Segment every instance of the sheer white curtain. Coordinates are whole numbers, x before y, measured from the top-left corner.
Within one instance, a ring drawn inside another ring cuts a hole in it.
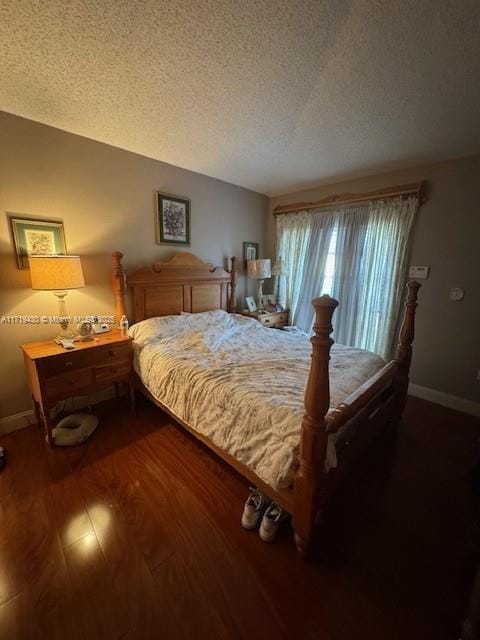
[[[285,299],[280,299],[281,304],[290,309],[291,322],[307,331],[311,330],[314,318],[314,311],[311,303],[313,298],[321,294],[327,256],[333,230],[335,226],[335,214],[322,212],[314,213],[302,212],[284,215],[277,217],[277,238],[278,256],[282,258],[287,276]]]
[[[285,308],[289,308],[293,317],[296,311],[301,290],[301,285],[304,269],[307,247],[312,225],[312,216],[305,212],[301,212],[277,216],[277,256],[282,258],[284,270],[286,274],[286,283],[285,292],[281,291],[280,302]]]
[[[406,277],[410,235],[418,205],[417,197],[370,202],[364,211],[345,211],[339,218],[337,240],[336,262],[332,295],[340,301],[334,321],[334,338],[338,342],[370,350],[388,358],[392,355],[396,327],[404,293],[404,285]]]
[[[307,331],[311,331],[314,320],[314,311],[311,300],[321,295],[325,276],[325,270],[328,252],[336,219],[335,212],[321,212],[310,214],[312,221],[305,254],[304,265],[300,286],[300,291],[295,309],[291,313],[291,320],[293,324],[297,325]]]
[[[287,296],[282,303],[290,307],[293,323],[307,331],[311,331],[313,319],[312,299],[326,290],[340,302],[333,319],[334,337],[337,342],[371,350],[387,358],[391,356],[397,321],[404,292],[411,229],[418,206],[418,199],[414,196],[405,199],[398,198],[372,202],[365,205],[328,212],[290,214],[277,217],[277,238],[278,254],[284,258],[287,277]],[[327,287],[325,267],[329,253],[334,255],[333,284]]]
[[[357,332],[357,321],[359,317],[359,309],[358,290],[364,287],[363,274],[359,268],[362,262],[366,234],[368,223],[368,215],[367,206],[363,206],[338,211],[335,247],[333,249],[335,257],[335,262],[333,272],[333,282],[330,293],[335,298],[341,302],[335,313],[334,339],[343,344],[354,345]]]

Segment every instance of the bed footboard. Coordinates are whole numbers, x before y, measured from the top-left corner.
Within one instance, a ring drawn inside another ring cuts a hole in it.
[[[312,360],[305,395],[305,414],[302,422],[299,467],[294,482],[294,503],[293,522],[296,546],[301,556],[308,554],[316,519],[321,516],[327,495],[327,485],[324,468],[329,433],[335,432],[351,419],[356,419],[366,428],[369,417],[362,417],[366,407],[372,404],[386,422],[399,420],[407,398],[418,291],[421,285],[413,280],[407,284],[408,291],[396,358],[388,363],[334,410],[330,411],[329,370],[330,351],[333,341],[330,336],[332,329],[331,320],[338,302],[326,295],[312,301],[316,317],[312,341]]]

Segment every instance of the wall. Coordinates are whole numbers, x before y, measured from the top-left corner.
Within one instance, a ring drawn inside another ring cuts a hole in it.
[[[480,279],[479,256],[480,222],[480,156],[383,174],[276,197],[271,200],[271,208],[292,202],[313,201],[334,193],[355,192],[366,192],[380,188],[424,180],[428,180],[428,201],[420,209],[415,225],[410,265],[430,265],[430,278],[422,281],[417,318],[417,328],[411,374],[411,379],[414,384],[477,402],[480,400],[480,381],[476,379],[480,366]],[[274,254],[275,240],[275,227],[274,216],[270,215],[268,224],[269,254]],[[462,302],[449,301],[449,289],[454,286],[463,287],[467,292]]]
[[[185,249],[214,264],[226,266],[227,256],[242,256],[242,241],[258,242],[265,249],[268,199],[262,195],[206,176],[185,170],[4,113],[0,112],[0,315],[56,315],[56,298],[49,292],[34,292],[30,289],[29,272],[17,270],[6,212],[64,219],[68,253],[81,255],[87,287],[72,291],[67,298],[69,314],[112,314],[113,302],[109,281],[112,250],[124,251],[126,268],[131,269],[172,255],[177,248],[156,245],[152,192],[157,189],[191,198],[191,248]],[[0,325],[1,382],[0,391],[0,418],[31,408],[19,345],[24,342],[55,336],[56,326]],[[244,297],[244,279],[240,276],[238,296]]]

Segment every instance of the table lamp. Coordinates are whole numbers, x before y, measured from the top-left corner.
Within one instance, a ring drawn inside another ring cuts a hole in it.
[[[65,299],[69,289],[79,288],[84,286],[84,279],[81,264],[80,256],[63,256],[29,256],[31,283],[31,287],[35,290],[51,290],[58,299],[59,303],[58,311],[61,330],[55,339],[58,342],[65,339],[72,340],[76,335],[69,330],[69,325],[66,308]]]
[[[271,259],[259,259],[255,260],[247,260],[247,277],[258,280],[257,307],[260,309],[264,309],[263,300],[263,285],[264,279],[271,277]]]

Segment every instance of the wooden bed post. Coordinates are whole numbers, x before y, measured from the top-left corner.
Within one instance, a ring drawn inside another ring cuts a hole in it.
[[[123,271],[121,262],[123,257],[121,252],[116,251],[112,253],[113,262],[112,281],[112,288],[115,299],[115,317],[117,325],[118,326],[122,316],[127,314],[125,303],[125,275]]]
[[[398,389],[399,398],[398,403],[398,416],[400,417],[406,403],[408,393],[409,373],[412,356],[412,344],[414,340],[415,330],[415,316],[417,304],[418,291],[422,284],[415,281],[407,282],[408,293],[405,303],[405,309],[404,316],[399,335],[399,341],[396,354],[396,361],[398,365],[398,372],[396,378]]]
[[[412,281],[407,283],[408,294],[405,303],[405,311],[403,320],[399,335],[399,343],[397,349],[396,358],[398,362],[400,371],[408,377],[412,355],[412,344],[414,340],[415,328],[415,316],[417,304],[418,292],[421,284],[416,281]]]
[[[330,406],[329,371],[330,350],[333,342],[330,336],[332,329],[332,315],[339,302],[325,294],[312,302],[315,309],[314,335],[311,339],[312,347],[312,359],[305,394],[305,414],[302,422],[299,467],[294,480],[294,503],[293,524],[295,532],[295,540],[298,551],[303,557],[307,554],[312,537],[316,517],[321,508],[322,493],[321,486],[324,473],[324,464],[328,438],[326,418]]]
[[[236,295],[237,277],[237,259],[234,255],[231,259],[231,284],[230,288],[229,309],[229,313],[236,313],[237,309],[237,299]]]

